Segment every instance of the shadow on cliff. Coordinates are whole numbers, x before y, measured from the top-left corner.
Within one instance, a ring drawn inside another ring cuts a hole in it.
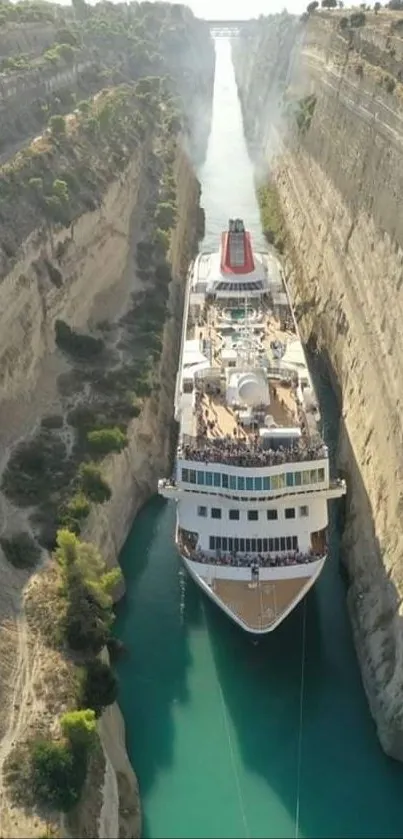
[[[126,584],[126,594],[115,610],[117,615],[114,633],[123,642],[125,650],[116,667],[120,685],[119,703],[125,719],[128,753],[134,769],[139,771],[140,795],[145,796],[156,779],[157,774],[172,764],[175,732],[173,717],[175,704],[188,702],[186,675],[191,662],[188,643],[189,628],[199,621],[198,602],[192,586],[185,594],[186,583],[183,578],[173,539],[175,516],[174,506],[155,496],[141,509],[121,554],[120,561]]]
[[[386,758],[379,747],[360,679],[346,607],[344,582],[339,569],[340,537],[340,506],[333,504],[329,522],[330,557],[315,588],[273,635],[266,636],[254,647],[249,637],[233,626],[211,603],[206,606],[206,618],[219,680],[234,742],[235,761],[240,766],[239,783],[249,835],[261,835],[262,824],[267,824],[267,835],[293,835],[299,808],[299,835],[312,837],[359,836],[400,836],[402,824],[398,801],[403,769]],[[322,412],[325,438],[334,461],[340,424],[337,401],[323,370],[313,371]],[[248,778],[257,774],[266,786],[268,792],[259,799],[254,798]],[[305,670],[302,690],[302,637],[304,608],[306,613]],[[276,795],[285,811],[274,803]]]

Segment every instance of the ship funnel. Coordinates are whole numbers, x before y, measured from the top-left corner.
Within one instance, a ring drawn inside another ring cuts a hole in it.
[[[255,267],[250,237],[249,233],[245,231],[243,220],[239,219],[230,219],[227,232],[222,234],[221,271],[225,274],[245,274],[252,273]]]

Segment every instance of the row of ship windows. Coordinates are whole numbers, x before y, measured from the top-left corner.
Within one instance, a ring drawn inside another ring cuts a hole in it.
[[[296,511],[295,507],[284,508],[284,519],[296,519]],[[259,510],[247,510],[247,521],[259,521]],[[214,519],[222,519],[222,508],[212,507],[210,510],[210,516]],[[240,509],[228,509],[228,518],[231,520],[240,520]],[[278,520],[278,510],[274,508],[266,510],[266,516],[268,520]],[[200,505],[197,509],[198,516],[206,518],[208,515],[208,507]],[[309,514],[309,508],[307,505],[299,506],[299,517],[307,517]]]
[[[209,538],[209,549],[212,551],[219,550],[233,552],[259,553],[291,551],[298,551],[298,536],[292,536],[273,538],[251,539],[211,536]]]
[[[249,477],[230,475],[226,473],[214,472],[182,468],[182,482],[225,489],[258,491],[267,490],[278,490],[286,487],[303,486],[324,482],[325,478],[325,469],[323,468],[293,472],[289,472],[282,474],[263,477]]]

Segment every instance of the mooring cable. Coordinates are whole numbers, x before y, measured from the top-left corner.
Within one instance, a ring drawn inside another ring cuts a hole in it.
[[[303,712],[304,708],[305,663],[306,641],[306,596],[303,603],[302,632],[301,669],[300,690],[299,713],[298,751],[297,752],[297,788],[296,801],[295,824],[295,839],[298,839],[299,835],[300,813],[300,799],[301,777],[302,755]]]

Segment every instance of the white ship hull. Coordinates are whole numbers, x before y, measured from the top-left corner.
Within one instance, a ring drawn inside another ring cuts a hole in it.
[[[226,581],[222,580],[222,589],[229,583],[235,584],[238,588],[239,607],[235,610],[233,600],[227,601],[217,593],[220,583],[216,576],[209,573],[205,566],[192,561],[181,553],[178,545],[181,559],[188,573],[204,594],[243,630],[253,635],[265,635],[275,630],[288,616],[303,599],[318,579],[326,562],[326,555],[318,559],[306,575],[301,575],[301,569],[295,568],[291,569],[299,576],[283,577],[276,574],[277,569],[266,569],[268,573],[257,582],[252,582],[250,574],[243,577],[229,577]],[[277,609],[276,588],[287,586],[292,589],[294,583],[295,588],[300,584],[300,588],[292,593],[283,609]],[[254,607],[253,600],[258,598],[264,600],[264,605],[262,609],[258,610]],[[248,611],[248,600],[251,600],[251,607]]]
[[[238,219],[223,235],[219,252],[199,255],[189,272],[175,400],[175,415],[180,427],[174,478],[159,481],[159,493],[177,503],[176,543],[186,569],[205,594],[244,631],[257,635],[273,632],[305,596],[321,574],[327,555],[328,501],[346,493],[345,481],[330,478],[328,452],[319,432],[320,413],[281,268],[271,255],[253,252],[249,235]]]

